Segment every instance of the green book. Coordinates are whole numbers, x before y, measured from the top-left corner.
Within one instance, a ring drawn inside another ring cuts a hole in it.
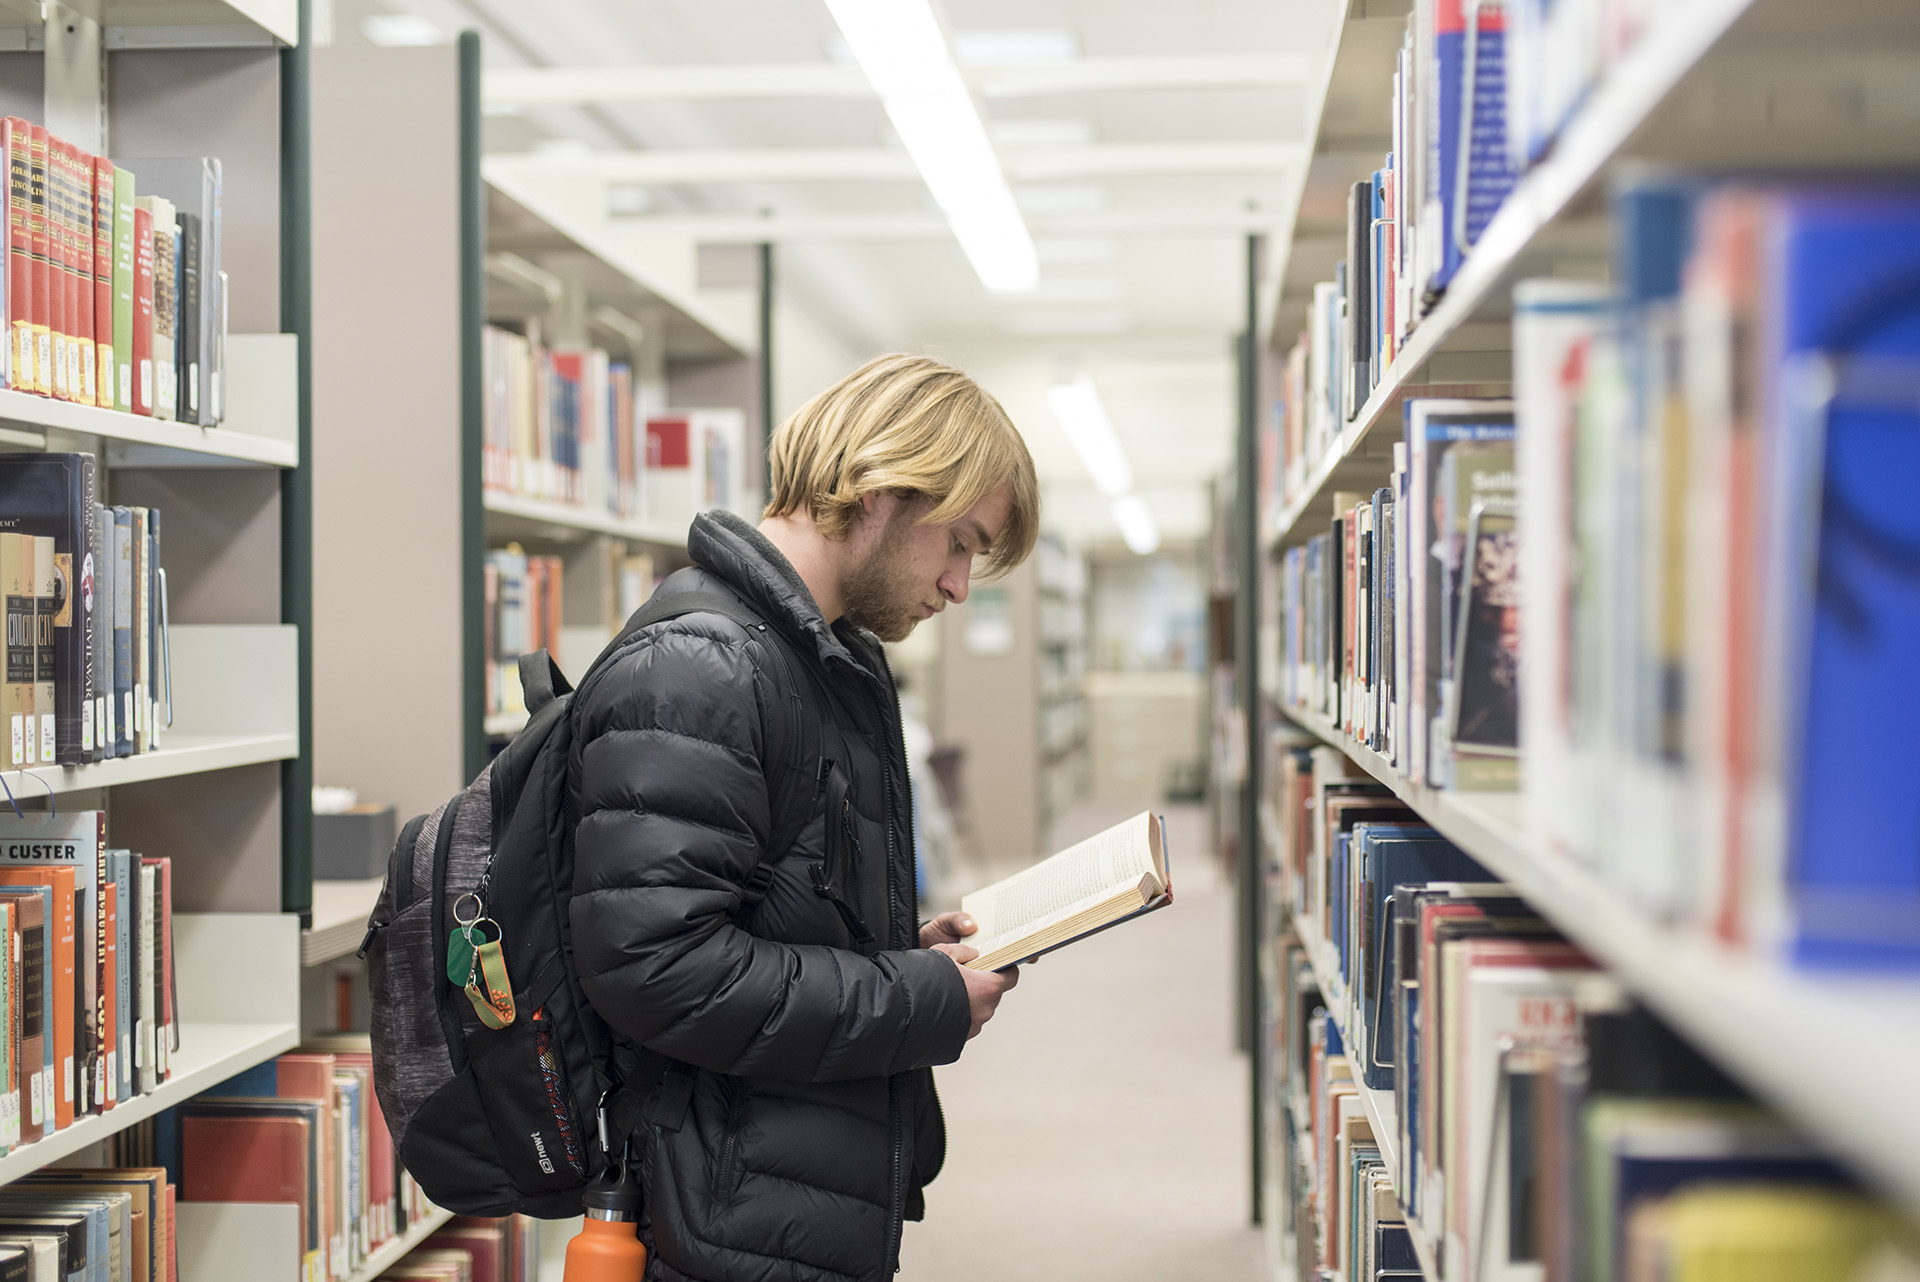
[[[135,179],[131,171],[116,166],[114,173],[113,324],[113,348],[120,358],[117,362],[117,384],[114,390],[114,407],[123,412],[132,412],[133,341],[135,253],[134,238]]]

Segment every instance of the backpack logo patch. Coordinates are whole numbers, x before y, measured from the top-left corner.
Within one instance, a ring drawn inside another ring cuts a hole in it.
[[[546,1148],[540,1133],[536,1131],[531,1134],[539,1164],[544,1173],[551,1174],[555,1173],[555,1168],[547,1153]]]

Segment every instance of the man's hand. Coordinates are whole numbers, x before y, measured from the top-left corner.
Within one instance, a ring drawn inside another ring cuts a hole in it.
[[[962,964],[979,956],[978,950],[969,945],[960,943],[939,943],[933,949],[952,958],[966,985],[971,1017],[969,1040],[978,1035],[987,1021],[992,1017],[1003,995],[1018,983],[1018,968],[996,972],[974,970]]]
[[[978,930],[977,925],[969,915],[959,912],[946,912],[922,925],[919,932],[919,943],[922,948],[932,948],[942,944],[958,944]]]

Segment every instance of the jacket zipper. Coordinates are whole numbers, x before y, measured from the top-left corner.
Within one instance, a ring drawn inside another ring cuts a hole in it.
[[[727,1081],[729,1097],[725,1121],[723,1142],[715,1177],[715,1194],[721,1201],[730,1201],[738,1190],[740,1179],[736,1171],[739,1134],[743,1118],[745,1098],[745,1088],[730,1079],[722,1079]]]
[[[889,938],[894,947],[905,947],[900,938],[900,893],[896,868],[894,798],[895,794],[894,767],[896,757],[904,757],[904,741],[899,730],[899,707],[897,690],[885,652],[881,648],[880,657],[888,689],[892,696],[893,716],[889,721],[884,706],[876,695],[875,702],[888,743],[882,772],[887,814],[887,867],[889,910]],[[900,1273],[899,1248],[904,1216],[902,1106],[897,1082],[889,1082],[889,1115],[892,1171],[890,1189],[890,1217],[887,1257],[891,1273]]]

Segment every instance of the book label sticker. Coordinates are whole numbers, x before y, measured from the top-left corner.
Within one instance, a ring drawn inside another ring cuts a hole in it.
[[[55,760],[55,720],[52,712],[42,716],[41,737],[41,752],[40,759],[43,764],[52,764]]]
[[[109,1103],[117,1102],[118,1050],[109,1049],[103,1059],[102,1066],[101,1088],[98,1093],[100,1098]]]
[[[74,1096],[75,1075],[74,1070],[74,1060],[72,1056],[66,1056],[63,1061],[63,1098],[65,1102],[72,1103]]]
[[[136,1069],[144,1066],[146,1059],[144,1050],[146,1043],[144,1025],[142,1021],[136,1020],[134,1036],[133,1063]]]
[[[43,1098],[43,1074],[35,1071],[30,1078],[30,1119],[32,1124],[37,1127],[44,1125]]]
[[[25,764],[24,757],[24,715],[15,713],[11,718],[11,752],[9,764],[17,767]]]
[[[145,733],[146,729],[145,718],[146,701],[144,683],[136,682],[133,689],[133,714],[131,719],[136,733]]]

